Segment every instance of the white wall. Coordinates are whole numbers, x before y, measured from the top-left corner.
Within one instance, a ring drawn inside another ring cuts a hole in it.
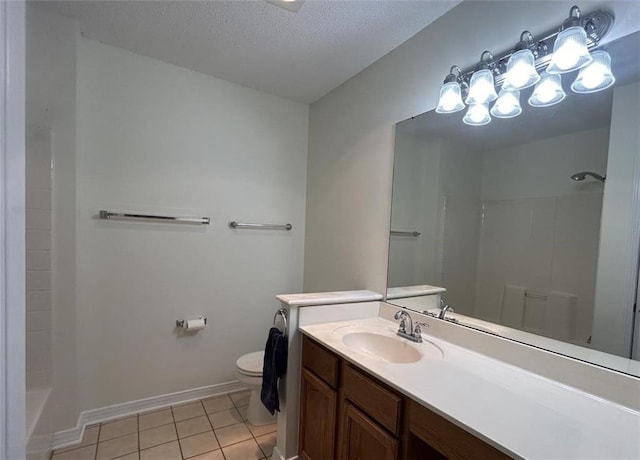
[[[475,302],[473,290],[467,288],[475,285],[478,242],[481,218],[479,203],[481,184],[482,156],[468,146],[449,140],[442,140],[442,157],[440,167],[440,201],[442,205],[442,250],[441,282],[440,286],[447,288],[447,292],[442,294],[442,298],[459,313],[470,314]]]
[[[607,171],[607,156],[609,141],[609,126],[565,134],[511,147],[487,151],[483,153],[482,188],[482,201],[528,198],[537,198],[590,193],[602,193],[604,187],[602,183],[590,178],[583,181],[574,181],[569,178],[575,173],[583,171],[595,172],[605,176]]]
[[[308,105],[296,103],[85,39],[78,40],[77,222],[77,302],[78,386],[82,410],[234,380],[235,359],[243,353],[262,349],[277,306],[275,294],[302,290]],[[95,215],[101,209],[211,216],[211,226],[189,226],[97,220]],[[293,224],[293,231],[230,230],[227,225],[230,220]],[[208,317],[208,327],[194,336],[176,335],[174,320],[199,316]]]
[[[608,176],[603,201],[603,211],[600,238],[600,255],[596,283],[594,322],[592,346],[599,350],[624,356],[630,356],[631,349],[630,344],[632,331],[633,317],[632,311],[636,298],[633,292],[633,287],[637,281],[638,247],[637,235],[640,225],[640,211],[637,204],[640,198],[639,169],[640,141],[638,127],[640,123],[640,82],[615,89],[612,110],[611,133],[609,148]]]
[[[487,49],[499,53],[513,45],[523,29],[541,33],[559,25],[573,4],[569,2],[486,2],[474,1],[461,4],[406,42],[312,105],[310,115],[309,155],[307,195],[307,229],[305,252],[305,291],[365,288],[380,292],[385,290],[392,179],[394,125],[399,121],[433,109],[436,104],[440,86],[451,65],[470,67],[477,61],[482,50]],[[627,32],[638,29],[640,7],[630,2],[587,3],[579,4],[584,12],[603,6],[611,8],[617,17],[612,39],[623,30]]]
[[[439,138],[426,140],[399,130],[396,134],[396,146],[394,164],[392,221],[392,229],[420,230],[421,234],[418,238],[391,236],[389,262],[389,287],[417,285],[424,284],[446,287],[448,291],[441,296],[461,313],[472,313],[474,303],[474,290],[476,274],[476,260],[480,219],[479,207],[481,180],[482,156],[463,144]],[[428,297],[422,300],[432,306],[434,300]],[[410,303],[420,305],[420,299],[412,299]],[[402,306],[407,306],[408,299],[401,302]],[[425,303],[420,309],[430,308]]]
[[[48,148],[53,156],[54,169],[51,179],[51,190],[40,190],[37,207],[46,207],[45,202],[50,202],[52,210],[51,259],[51,298],[44,294],[39,294],[28,299],[30,307],[46,310],[51,301],[52,342],[52,383],[53,391],[42,415],[50,424],[43,430],[53,432],[76,424],[78,413],[76,389],[75,281],[75,162],[76,35],[77,31],[75,21],[46,13],[29,3],[27,7],[27,123],[31,128],[44,129],[49,144]],[[46,158],[39,166],[39,174],[45,174]],[[34,138],[30,137],[28,144],[35,148]],[[48,149],[42,143],[37,148]]]
[[[420,236],[390,235],[388,287],[419,285],[427,283],[437,285],[440,279],[440,261],[438,257],[439,244],[441,240],[439,220],[439,175],[440,147],[439,141],[428,142],[407,133],[396,135],[393,189],[393,204],[391,219],[391,229],[398,231],[420,231]]]
[[[524,323],[507,325],[586,346],[591,333],[601,213],[604,184],[590,178],[580,182],[572,181],[569,176],[581,171],[591,171],[607,176],[607,156],[609,141],[609,126],[571,133],[521,145],[485,152],[483,156],[482,179],[483,214],[478,263],[477,295],[474,316],[497,323],[502,323],[501,310],[505,285],[526,288],[528,293],[547,297],[552,291],[570,294],[577,298],[577,307],[569,322],[572,327],[551,331],[545,323],[547,301],[533,297],[524,297]]]

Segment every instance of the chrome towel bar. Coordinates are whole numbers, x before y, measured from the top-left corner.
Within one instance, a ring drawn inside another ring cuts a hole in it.
[[[144,221],[169,222],[174,223],[210,225],[210,217],[189,217],[167,216],[161,215],[141,214],[126,212],[116,212],[104,210],[100,210],[99,215],[100,219],[106,219]]]
[[[274,314],[273,321],[274,326],[276,325],[276,321],[279,314],[282,318],[284,327],[283,330],[283,335],[288,338],[288,328],[287,315],[287,311],[282,308],[279,310]]]
[[[234,221],[229,222],[229,227],[236,229],[240,228],[253,229],[265,229],[282,230],[286,230],[288,231],[292,229],[292,224],[272,224],[250,223],[242,223]]]
[[[408,236],[417,237],[421,235],[421,233],[417,231],[399,231],[391,230],[390,233],[391,235],[400,236]]]

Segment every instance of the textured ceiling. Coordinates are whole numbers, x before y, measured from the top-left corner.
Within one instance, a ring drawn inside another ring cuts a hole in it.
[[[405,41],[456,5],[459,1],[397,0],[339,1],[307,0],[296,14],[261,0],[207,1],[47,1],[33,2],[54,13],[78,19],[83,36],[253,88],[303,102],[313,102],[344,82]]]

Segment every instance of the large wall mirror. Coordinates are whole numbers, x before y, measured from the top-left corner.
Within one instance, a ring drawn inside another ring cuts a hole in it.
[[[593,94],[576,94],[569,89],[574,73],[562,79],[567,98],[552,107],[536,108],[525,103],[533,88],[521,91],[523,113],[514,119],[494,119],[486,126],[469,126],[462,123],[463,112],[449,114],[425,113],[397,124],[396,132],[387,302],[420,311],[438,312],[432,293],[437,293],[456,311],[449,316],[461,324],[628,373],[640,376],[637,336],[634,350],[633,332],[640,226],[638,179],[640,175],[640,32],[607,44],[616,81],[613,87]]]

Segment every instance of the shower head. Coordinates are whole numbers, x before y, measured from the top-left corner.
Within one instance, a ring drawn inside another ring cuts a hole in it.
[[[587,177],[585,176],[590,176],[599,181],[604,183],[606,179],[606,177],[604,177],[596,173],[586,171],[584,172],[580,172],[575,174],[571,176],[571,179],[575,181],[582,181]]]

